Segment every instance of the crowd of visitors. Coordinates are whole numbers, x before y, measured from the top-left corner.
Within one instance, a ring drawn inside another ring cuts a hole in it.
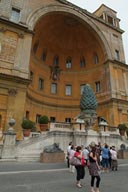
[[[97,145],[95,142],[91,142],[90,145],[86,146],[74,146],[72,142],[70,142],[67,148],[67,165],[69,169],[69,171],[73,173],[76,172],[76,185],[78,188],[82,188],[82,185],[81,180],[84,179],[85,175],[85,168],[87,168],[89,172],[91,178],[90,179],[90,192],[100,192],[99,186],[100,188],[101,174],[102,172],[107,173],[110,171],[117,171],[118,169],[117,152],[115,148],[115,146],[108,146],[105,142],[102,146],[100,142]]]

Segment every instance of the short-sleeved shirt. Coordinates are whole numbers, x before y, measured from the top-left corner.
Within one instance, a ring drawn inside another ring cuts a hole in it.
[[[102,158],[109,159],[109,148],[102,147]]]

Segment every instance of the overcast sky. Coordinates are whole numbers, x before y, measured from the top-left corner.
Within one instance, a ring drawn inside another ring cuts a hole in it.
[[[97,8],[99,8],[101,4],[104,4],[111,8],[117,12],[117,16],[120,20],[121,18],[120,25],[121,29],[123,29],[125,31],[123,35],[123,42],[125,54],[126,62],[128,65],[128,0],[67,0],[70,2],[74,4],[78,5],[78,6],[83,8],[90,12],[94,12]]]

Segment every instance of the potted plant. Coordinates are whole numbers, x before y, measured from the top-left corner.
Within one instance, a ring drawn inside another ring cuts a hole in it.
[[[49,120],[47,116],[45,115],[41,116],[39,119],[40,129],[41,131],[45,131],[48,130],[48,124]]]
[[[124,136],[127,128],[126,124],[119,124],[118,126],[119,132],[121,136]]]
[[[30,121],[32,120],[27,119],[23,119],[22,123],[21,124],[21,125],[23,129],[23,133],[24,137],[29,137],[30,135],[31,130],[34,128],[34,122]]]

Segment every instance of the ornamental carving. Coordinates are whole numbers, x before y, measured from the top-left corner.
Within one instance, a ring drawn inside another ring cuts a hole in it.
[[[61,70],[59,66],[57,65],[55,66],[50,66],[51,70],[50,78],[55,81],[59,80],[60,72]]]
[[[9,89],[8,93],[10,97],[11,96],[16,96],[17,92],[17,90],[15,89]]]

